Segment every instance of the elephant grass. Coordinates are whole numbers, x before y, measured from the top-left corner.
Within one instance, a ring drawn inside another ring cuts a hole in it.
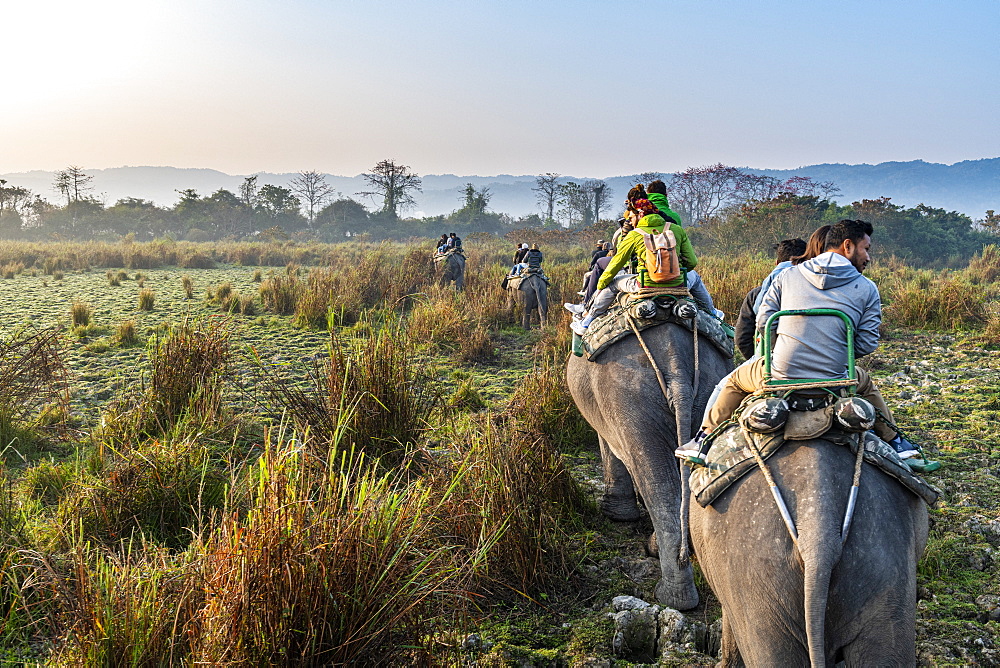
[[[370,330],[353,339],[343,339],[334,329],[330,329],[329,358],[315,364],[311,376],[311,387],[303,388],[291,382],[276,369],[258,362],[265,389],[273,400],[282,407],[300,430],[307,430],[311,439],[322,449],[333,443],[346,442],[374,459],[385,459],[386,464],[397,463],[409,455],[428,426],[428,420],[440,402],[440,397],[426,377],[423,368],[413,361],[408,343],[398,325],[390,325]]]

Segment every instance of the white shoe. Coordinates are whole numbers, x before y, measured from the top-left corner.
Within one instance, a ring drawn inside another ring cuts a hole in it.
[[[576,314],[582,314],[584,311],[584,306],[579,304],[568,303],[564,303],[564,308],[570,312]]]
[[[584,291],[579,291],[576,293],[580,296],[586,296],[586,292]]]
[[[585,335],[587,331],[587,327],[582,324],[582,321],[578,321],[574,320],[570,325],[572,331],[581,337]]]

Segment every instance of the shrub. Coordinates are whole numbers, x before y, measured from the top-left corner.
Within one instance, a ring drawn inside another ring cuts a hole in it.
[[[138,309],[146,311],[152,311],[154,307],[155,293],[150,289],[144,288],[140,290],[138,297]]]
[[[59,281],[63,280],[64,278],[64,272],[60,270],[55,270],[52,275],[54,280]]]
[[[86,326],[90,324],[93,312],[91,307],[89,304],[82,302],[74,302],[71,307],[71,320],[74,327]]]
[[[106,273],[106,277],[108,281],[109,285],[113,287],[121,285],[121,280],[115,272],[108,270]]]
[[[194,296],[194,288],[193,281],[190,276],[185,274],[181,277],[182,284],[185,294],[185,299],[192,299]]]

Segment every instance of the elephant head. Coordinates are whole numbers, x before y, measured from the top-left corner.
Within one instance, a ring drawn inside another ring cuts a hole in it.
[[[640,518],[636,495],[640,496],[653,522],[662,575],[655,591],[660,602],[680,610],[696,607],[698,598],[688,557],[686,530],[682,525],[682,501],[678,461],[672,454],[678,443],[688,438],[699,425],[705,405],[715,384],[732,369],[731,361],[704,337],[699,338],[697,356],[691,331],[671,322],[642,331],[642,337],[665,381],[666,392],[662,391],[652,364],[635,335],[620,340],[593,361],[571,355],[567,365],[568,387],[581,413],[599,435],[606,488],[601,504],[603,512],[613,519],[626,521]]]
[[[915,665],[916,565],[927,541],[928,517],[925,503],[884,473],[864,463],[862,467],[855,513],[843,545],[841,531],[854,474],[855,456],[845,446],[823,438],[806,441],[790,441],[767,461],[767,467],[784,498],[798,535],[793,541],[761,470],[756,470],[742,478],[706,508],[690,503],[690,533],[701,569],[723,607],[723,665],[792,665],[822,666],[843,659],[849,665]]]

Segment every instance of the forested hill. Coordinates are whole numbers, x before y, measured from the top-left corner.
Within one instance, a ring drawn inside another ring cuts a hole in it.
[[[744,169],[750,172],[786,179],[795,176],[807,176],[818,182],[832,181],[842,190],[834,199],[841,204],[887,196],[895,204],[910,207],[923,203],[936,208],[959,211],[979,220],[987,209],[1000,210],[1000,157],[962,162],[948,165],[919,161],[882,163],[877,165],[820,164],[789,170]],[[163,207],[173,206],[179,199],[178,190],[193,189],[204,197],[221,188],[237,193],[245,175],[230,175],[216,170],[166,167],[121,167],[109,169],[86,169],[93,177],[93,193],[109,205],[127,196],[150,200]],[[428,215],[447,214],[461,207],[465,183],[471,183],[477,188],[487,187],[492,195],[488,206],[492,210],[518,216],[540,212],[534,192],[535,175],[462,176],[422,174],[423,190],[415,194],[416,205],[410,213]],[[21,186],[52,201],[60,199],[53,188],[54,171],[0,174],[12,186]],[[366,190],[363,178],[327,175],[328,181],[335,191],[369,205],[373,203],[356,193]],[[612,192],[611,202],[621,202],[634,179],[632,175],[604,178]],[[296,174],[258,173],[258,183],[286,187]],[[564,175],[559,182],[583,182],[589,177]]]
[[[974,218],[981,218],[986,210],[1000,210],[1000,158],[964,161],[949,165],[921,161],[889,162],[872,165],[823,164],[807,166],[792,170],[765,170],[749,168],[745,171],[771,176],[783,180],[796,176],[807,176],[817,181],[833,181],[842,191],[835,199],[842,204],[882,196],[891,196],[893,203],[910,207],[921,203],[937,208],[962,212]]]

